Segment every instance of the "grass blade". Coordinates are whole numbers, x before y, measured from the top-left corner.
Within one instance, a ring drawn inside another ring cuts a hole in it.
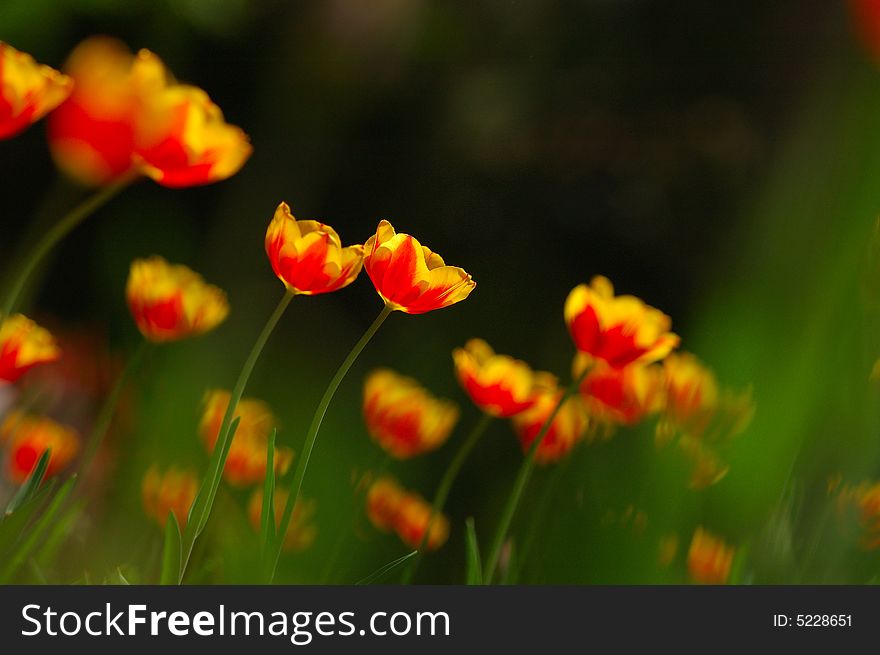
[[[75,475],[67,480],[52,499],[44,513],[34,523],[27,536],[19,545],[10,558],[0,574],[0,584],[8,582],[25,562],[36,545],[50,526],[62,508],[67,497],[73,488],[77,479]]]
[[[39,490],[36,495],[19,505],[13,513],[5,515],[0,521],[0,556],[8,554],[19,539],[31,519],[55,487],[56,480],[52,479]]]
[[[473,516],[466,519],[466,585],[482,585],[483,578],[482,571],[482,566]]]
[[[274,455],[277,430],[273,429],[270,435],[268,443],[266,473],[263,492],[261,519],[261,547],[264,554],[267,552],[275,537],[275,511],[274,504],[275,484]]]
[[[185,529],[182,538],[181,559],[179,567],[180,578],[177,582],[181,582],[197,539],[206,526],[221,479],[232,443],[240,421],[240,417],[236,417],[230,424],[229,434],[222,449],[215,447],[209,462],[209,477],[204,480],[190,509]]]
[[[6,515],[14,513],[16,509],[29,500],[34,497],[42,482],[48,466],[51,450],[47,449],[40,457],[35,467],[25,482],[19,489],[6,508]]]
[[[178,584],[180,580],[180,571],[182,555],[181,538],[179,526],[176,518],[171,511],[166,524],[162,565],[160,580],[160,585],[171,585]]]
[[[371,584],[407,561],[411,558],[417,555],[419,551],[415,550],[385,565],[368,576],[355,583],[357,585],[367,585]]]

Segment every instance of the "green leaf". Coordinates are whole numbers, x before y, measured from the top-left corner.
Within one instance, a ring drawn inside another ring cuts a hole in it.
[[[8,582],[25,562],[34,548],[54,521],[63,506],[64,502],[76,483],[77,478],[74,474],[66,481],[52,499],[45,511],[34,523],[24,540],[18,539],[18,546],[14,551],[0,574],[0,584]]]
[[[228,455],[240,418],[236,417],[231,424],[228,437],[223,445],[222,449],[215,448],[209,463],[209,476],[204,480],[190,509],[187,523],[184,533],[184,544],[194,543],[206,524],[217,492]]]
[[[182,543],[178,582],[181,582],[197,539],[206,526],[221,479],[232,443],[240,421],[240,417],[236,417],[231,423],[228,436],[223,445],[222,449],[215,447],[209,462],[209,474],[203,482],[190,508],[186,525],[182,538]]]
[[[466,521],[466,585],[482,585],[482,567],[477,538],[475,528],[474,519],[470,516]]]
[[[274,462],[275,444],[277,430],[273,429],[268,440],[266,474],[264,483],[261,518],[261,546],[264,554],[269,551],[269,547],[275,537],[275,510],[274,506],[275,480]]]
[[[13,513],[5,515],[0,521],[0,555],[8,554],[19,539],[32,517],[43,504],[46,498],[48,498],[55,486],[56,480],[52,479],[39,490],[36,495],[19,505]]]
[[[160,585],[171,585],[178,584],[180,580],[180,571],[182,555],[181,536],[179,525],[172,511],[170,512],[166,524],[164,543],[162,566],[160,580]]]
[[[24,483],[12,499],[6,509],[6,515],[14,513],[16,509],[29,500],[34,497],[42,482],[48,466],[51,450],[47,449],[43,453],[39,459],[35,467]]]
[[[419,551],[415,550],[385,565],[368,576],[355,583],[357,585],[367,585],[371,584],[399,566],[411,558],[417,555]]]
[[[33,558],[41,570],[50,569],[57,553],[79,518],[86,505],[86,499],[81,499],[70,504],[68,511],[62,514],[53,524],[42,545]]]

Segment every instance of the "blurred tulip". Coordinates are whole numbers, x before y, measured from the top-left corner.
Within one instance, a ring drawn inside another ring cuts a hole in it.
[[[589,415],[598,421],[611,424],[634,425],[661,408],[663,397],[662,371],[659,366],[634,363],[618,370],[600,360],[591,364],[591,358],[583,353],[578,353],[574,359],[573,370],[576,379],[588,364],[590,369],[580,385],[580,392]]]
[[[73,88],[73,79],[47,66],[39,64],[28,54],[19,51],[0,40],[0,139],[7,139],[16,135],[55,108],[68,97]]]
[[[368,376],[364,385],[363,408],[364,417],[371,436],[383,449],[396,458],[404,459],[436,449],[445,443],[458,419],[458,408],[449,401],[437,399],[411,378],[402,376],[388,369],[378,369]]]
[[[698,527],[693,536],[687,556],[687,565],[689,574],[692,580],[697,583],[718,585],[726,583],[729,577],[735,553],[734,548],[730,547],[724,540],[706,531],[702,527]]]
[[[227,124],[220,109],[201,88],[174,83],[161,60],[150,51],[142,50],[137,56],[133,69],[135,80],[141,95],[141,112],[135,140],[135,161],[141,164],[142,171],[161,185],[169,187],[187,187],[207,184],[225,179],[238,172],[253,151],[248,138],[240,128]]]
[[[143,505],[147,516],[156,522],[159,526],[165,527],[169,514],[173,513],[181,529],[185,528],[190,508],[198,491],[198,480],[192,472],[172,467],[163,472],[155,465],[149,468],[144,477],[141,485]]]
[[[492,416],[506,418],[522,412],[533,404],[536,391],[533,371],[526,363],[508,356],[496,354],[490,346],[482,339],[472,339],[466,343],[464,348],[458,348],[453,351],[453,357],[457,378],[474,403],[484,411]]]
[[[435,550],[439,548],[447,541],[450,529],[448,520],[441,513],[432,518],[432,506],[420,496],[413,493],[408,493],[401,499],[398,509],[395,527],[396,532],[403,542],[412,548],[418,548],[425,547],[429,550]],[[429,530],[426,540],[425,533]]]
[[[59,167],[77,181],[90,186],[109,184],[130,173],[141,172],[166,186],[179,187],[199,185],[225,179],[239,170],[252,152],[247,137],[239,128],[226,124],[220,110],[200,88],[175,83],[159,57],[146,49],[134,56],[123,42],[98,35],[85,40],[72,52],[64,68],[77,83],[71,97],[54,112],[48,125],[50,149]]]
[[[614,368],[620,368],[637,361],[646,363],[662,359],[679,344],[679,337],[669,332],[671,321],[668,316],[631,295],[615,296],[611,282],[603,276],[595,276],[589,286],[583,283],[571,291],[565,303],[564,314],[566,323],[578,350],[607,363]]]
[[[549,427],[535,454],[535,460],[540,463],[548,463],[557,461],[569,453],[574,446],[584,435],[589,424],[587,416],[580,398],[575,396],[565,400]],[[566,392],[557,386],[555,379],[548,374],[543,374],[540,389],[531,407],[512,418],[514,428],[519,438],[523,451],[527,452]]]
[[[672,353],[663,362],[664,381],[666,390],[666,402],[664,413],[666,419],[686,432],[693,434],[702,434],[719,402],[718,384],[713,372],[702,364],[696,357],[689,353]]]
[[[245,398],[237,404],[235,416],[240,421],[231,444],[224,469],[224,478],[235,486],[246,486],[259,483],[265,480],[269,434],[279,424],[267,404],[260,400]],[[214,390],[207,393],[204,410],[199,429],[202,440],[209,452],[214,449],[230,398],[230,392],[221,390]],[[283,475],[288,471],[295,455],[291,449],[281,446],[276,446],[273,461],[276,474]]]
[[[382,219],[375,234],[369,238],[364,247],[365,256],[364,266],[378,293],[390,308],[412,314],[420,314],[451,305],[466,299],[476,285],[471,276],[459,267],[446,266],[441,256],[422,245],[412,236],[405,234],[396,234],[390,223]]]
[[[368,489],[366,500],[366,512],[369,519],[376,528],[385,532],[393,530],[401,501],[405,494],[404,489],[393,479],[387,476],[375,480]]]
[[[134,58],[124,43],[110,37],[96,36],[85,40],[74,49],[63,68],[76,81],[73,93],[50,117],[47,124],[50,149],[57,165],[66,174],[81,183],[92,186],[108,184],[134,169],[133,159],[140,101],[131,74]]]
[[[0,324],[0,381],[15,382],[25,373],[36,365],[56,361],[61,354],[55,340],[49,332],[19,313],[2,320]]]
[[[168,342],[202,334],[212,330],[228,316],[229,308],[225,293],[217,287],[205,283],[201,276],[182,265],[172,265],[160,257],[155,256],[148,259],[135,260],[132,264],[126,290],[127,301],[132,315],[140,331],[147,340],[155,342]]]
[[[393,478],[386,476],[376,480],[369,488],[366,501],[367,515],[373,525],[382,532],[395,531],[404,543],[413,548],[420,548],[430,523],[430,533],[424,545],[432,551],[443,545],[448,537],[449,531],[448,519],[438,514],[431,520],[432,506],[418,494],[406,491]]]
[[[876,63],[880,64],[880,0],[849,0],[853,25],[862,45]]]
[[[276,210],[265,237],[265,248],[274,272],[292,293],[313,295],[335,291],[348,285],[356,279],[363,265],[363,245],[343,247],[339,236],[330,226],[311,220],[298,220],[293,217],[287,204],[282,201]]]
[[[46,450],[50,450],[50,454],[45,478],[53,476],[67,467],[80,450],[80,437],[74,429],[60,424],[46,417],[26,415],[16,410],[8,414],[0,427],[0,442],[7,443],[7,473],[13,482],[22,484],[34,469],[38,461]]]
[[[297,502],[287,529],[283,544],[284,550],[297,552],[305,550],[313,544],[317,535],[317,528],[313,522],[315,511],[315,503],[311,500],[301,500]],[[248,503],[248,517],[255,530],[260,531],[262,518],[263,489],[256,489],[252,494]],[[280,526],[283,510],[288,498],[288,493],[283,490],[276,490],[274,498],[274,517],[276,529]]]

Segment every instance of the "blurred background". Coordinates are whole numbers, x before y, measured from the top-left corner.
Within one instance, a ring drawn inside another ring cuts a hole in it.
[[[460,402],[463,417],[451,442],[435,453],[390,467],[403,483],[430,498],[459,441],[480,416],[454,381],[450,350],[477,335],[501,351],[567,377],[573,350],[561,313],[569,289],[598,273],[670,314],[685,347],[709,363],[726,385],[752,386],[758,409],[750,428],[732,444],[729,475],[705,492],[687,488],[688,468],[673,450],[656,451],[650,425],[579,447],[561,469],[538,469],[514,528],[514,552],[526,551],[514,580],[526,583],[645,583],[686,581],[684,558],[694,527],[703,525],[738,548],[737,582],[867,582],[880,572],[880,559],[841,530],[826,483],[835,475],[855,484],[878,476],[880,423],[871,369],[880,352],[874,224],[880,205],[880,73],[870,40],[846,3],[742,0],[632,0],[437,2],[422,0],[329,0],[321,3],[262,0],[8,0],[0,5],[1,39],[57,68],[85,36],[103,32],[158,53],[180,80],[200,85],[252,139],[255,153],[241,172],[224,183],[177,191],[140,182],[91,219],[59,248],[29,302],[32,316],[81,344],[83,361],[54,402],[61,419],[85,422],[112,372],[140,339],[124,305],[124,286],[131,259],[157,253],[198,270],[229,293],[233,313],[222,328],[203,338],[154,350],[131,387],[77,523],[64,538],[64,559],[53,564],[53,579],[102,581],[119,568],[131,582],[154,580],[163,536],[141,511],[140,483],[149,464],[179,464],[203,472],[208,461],[196,432],[204,391],[230,386],[260,327],[283,292],[263,253],[263,234],[277,202],[286,200],[298,218],[315,218],[335,226],[345,243],[363,242],[383,217],[473,274],[479,285],[468,302],[423,316],[393,315],[353,369],[330,408],[303,489],[316,503],[317,540],[308,551],[283,557],[281,582],[353,582],[409,550],[392,535],[377,533],[366,521],[355,483],[380,457],[359,416],[362,379],[374,366],[389,366]],[[367,277],[340,293],[294,301],[263,355],[246,395],[266,399],[280,418],[279,442],[299,450],[311,413],[340,359],[381,308]],[[522,455],[509,424],[496,420],[463,471],[447,506],[453,532],[445,548],[423,560],[417,582],[462,582],[464,574],[464,519],[473,515],[481,544],[488,545]],[[41,124],[0,145],[0,265],[6,266],[26,244],[84,194],[54,171]],[[247,493],[223,486],[190,579],[193,583],[253,581],[259,543],[246,518]],[[672,563],[661,566],[658,547],[678,543]]]

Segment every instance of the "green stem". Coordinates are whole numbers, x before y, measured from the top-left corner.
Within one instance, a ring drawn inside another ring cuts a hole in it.
[[[567,387],[550,415],[545,421],[536,437],[533,441],[522,463],[514,483],[511,493],[503,510],[499,524],[495,534],[484,575],[484,584],[491,584],[500,559],[501,552],[512,522],[513,517],[529,480],[534,467],[536,454],[540,446],[559,412],[567,400],[574,394],[589,371],[587,366],[582,373]]]
[[[514,578],[518,580],[526,561],[543,523],[548,514],[549,504],[552,498],[556,495],[556,491],[571,459],[570,457],[565,459],[556,466],[550,475],[550,479],[546,481],[544,491],[539,501],[526,533],[525,540],[516,557],[517,565]]]
[[[341,532],[334,545],[330,555],[327,559],[323,573],[320,579],[320,584],[325,585],[330,584],[339,559],[343,552],[349,536],[349,531],[346,527]],[[364,475],[370,474],[374,479],[380,478],[388,468],[391,462],[391,456],[383,450],[379,450],[379,458],[365,470]],[[352,528],[356,531],[364,509],[364,503],[360,495],[366,495],[369,487],[364,488],[363,494],[356,492],[354,496],[354,510],[352,520]]]
[[[146,340],[142,340],[130,357],[123,370],[118,377],[112,389],[103,402],[87,441],[83,456],[79,466],[79,478],[83,480],[105,436],[115,413],[119,400],[128,381],[138,368],[151,344]]]
[[[302,452],[297,459],[297,464],[280,524],[276,534],[275,544],[267,564],[267,580],[270,584],[273,581],[285,535],[299,496],[308,465],[322,422],[333,396],[347,373],[360,354],[394,309],[387,304],[374,321],[357,342],[339,367],[329,384],[316,409],[305,440]]]
[[[417,549],[418,553],[404,573],[401,580],[401,584],[409,584],[413,578],[423,555],[426,544],[430,535],[430,531],[434,521],[442,512],[450,491],[459,472],[467,458],[488,427],[494,417],[489,414],[484,413],[460,447],[443,476],[434,497],[431,514],[425,530]]]
[[[180,575],[182,581],[196,541],[207,522],[219,484],[220,477],[225,465],[224,453],[228,454],[227,441],[233,417],[254,368],[269,338],[294,296],[290,291],[286,291],[264,326],[242,368],[231,393],[229,402],[223,417],[209,467],[208,477],[203,483],[203,487],[199,494],[206,493],[208,498],[200,505],[198,496],[192,508],[198,504],[201,511],[199,516],[190,516],[184,533]]]
[[[8,316],[12,314],[20,297],[30,278],[40,263],[57,244],[75,228],[96,211],[112,199],[133,182],[139,176],[135,175],[127,175],[116,182],[100,189],[66,214],[44,234],[29,253],[7,293],[5,301],[0,312],[0,317]]]

